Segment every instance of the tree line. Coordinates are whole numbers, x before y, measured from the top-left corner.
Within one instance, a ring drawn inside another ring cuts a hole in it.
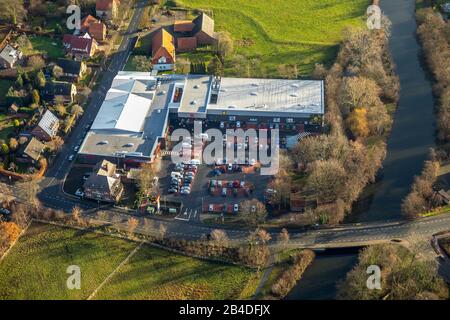
[[[324,119],[327,133],[319,136],[311,136],[301,140],[290,155],[302,177],[294,181],[282,177],[284,194],[289,190],[297,190],[307,201],[315,203],[305,212],[323,223],[335,224],[341,222],[346,214],[350,212],[353,202],[357,200],[366,185],[374,181],[377,171],[381,166],[386,154],[386,139],[392,126],[392,118],[388,110],[389,105],[396,105],[399,97],[399,80],[395,73],[393,64],[388,47],[388,41],[390,34],[390,22],[384,17],[384,28],[380,30],[349,29],[345,31],[344,38],[335,63],[328,71],[323,65],[316,65],[313,77],[317,79],[325,79],[327,109]]]

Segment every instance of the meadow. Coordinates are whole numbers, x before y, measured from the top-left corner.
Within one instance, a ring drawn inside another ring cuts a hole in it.
[[[202,9],[212,11],[215,21],[216,31],[229,31],[235,41],[236,53],[244,55],[248,58],[260,60],[260,67],[270,76],[276,73],[277,68],[280,64],[297,65],[301,75],[309,75],[316,63],[322,63],[329,65],[334,61],[338,46],[342,38],[342,31],[349,26],[362,26],[369,0],[276,0],[272,1],[260,0],[220,0],[176,0],[176,4],[180,7],[195,9]]]
[[[32,49],[25,49],[23,53],[26,56],[37,54],[47,54],[48,58],[53,59],[64,57],[64,53],[62,45],[61,40],[57,39],[53,39],[47,36],[38,36],[34,35],[29,37],[29,39],[32,45]]]
[[[0,263],[0,300],[9,299],[87,299],[91,294],[121,263],[138,245],[134,242],[95,233],[43,224],[33,223],[8,254]],[[259,282],[253,270],[248,268],[204,261],[176,254],[144,244],[127,263],[123,265],[97,293],[95,299],[203,299],[250,298]],[[78,265],[81,270],[81,290],[67,290],[66,281],[69,276],[66,272],[69,265]]]

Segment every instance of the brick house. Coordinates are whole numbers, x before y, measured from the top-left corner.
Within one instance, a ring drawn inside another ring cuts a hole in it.
[[[107,20],[111,20],[117,17],[119,5],[121,3],[117,0],[96,0],[96,14],[99,18]]]
[[[56,67],[57,66],[61,68],[63,72],[62,77],[66,78],[70,78],[72,80],[76,82],[77,81],[84,76],[87,70],[87,67],[85,62],[83,61],[79,61],[59,58],[56,63]]]
[[[175,54],[174,37],[167,31],[163,27],[155,32],[155,34],[152,39],[152,63],[157,70],[169,70],[173,69],[175,62]]]
[[[87,198],[99,201],[106,202],[117,203],[120,199],[122,195],[123,191],[123,186],[120,180],[120,178],[116,173],[116,165],[106,160],[103,160],[95,166],[93,171],[83,185],[85,196]]]
[[[18,60],[22,59],[22,53],[20,50],[14,49],[11,45],[7,44],[0,52],[0,68],[3,69],[10,69],[14,67]]]
[[[174,22],[173,29],[174,33],[177,40],[177,52],[183,52],[193,51],[200,45],[213,45],[217,42],[215,33],[214,28],[214,20],[204,13],[202,13],[192,21],[188,20],[179,20]]]
[[[45,100],[51,100],[56,103],[70,103],[74,102],[76,97],[77,91],[76,87],[73,83],[58,81],[47,81],[45,87],[41,90],[41,94]]]
[[[33,129],[31,133],[36,137],[41,140],[46,141],[51,141],[57,134],[59,127],[59,120],[51,111],[47,110],[42,117],[37,126]]]
[[[95,54],[98,49],[98,45],[97,41],[93,38],[87,33],[81,36],[68,34],[64,35],[63,40],[63,44],[68,54],[76,59],[88,59],[95,55]]]
[[[80,30],[81,33],[89,33],[89,35],[97,41],[104,41],[106,38],[107,30],[106,25],[94,17],[90,15],[89,15],[83,19],[81,23]]]
[[[45,145],[32,136],[30,140],[29,138],[25,143],[21,144],[20,148],[19,149],[19,154],[17,158],[17,161],[23,163],[36,163],[40,158],[43,151],[45,147]]]

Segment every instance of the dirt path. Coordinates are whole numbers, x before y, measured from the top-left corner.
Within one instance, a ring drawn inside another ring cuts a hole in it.
[[[136,253],[141,247],[142,246],[144,242],[141,242],[126,258],[122,261],[112,273],[108,275],[105,279],[91,294],[87,299],[88,300],[92,300],[96,295],[101,288],[129,261]]]

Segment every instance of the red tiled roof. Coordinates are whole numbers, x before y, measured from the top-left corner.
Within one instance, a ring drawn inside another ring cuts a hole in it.
[[[177,32],[190,32],[194,29],[195,25],[192,21],[184,21],[178,20],[180,21],[175,21],[174,26],[174,31]]]
[[[99,21],[96,18],[91,15],[86,16],[81,22],[80,32],[88,32],[89,28],[89,27],[92,23],[96,23]]]
[[[87,53],[89,54],[91,52],[92,46],[95,40],[91,38],[88,38],[66,34],[63,38],[63,44],[71,51]]]
[[[113,3],[116,0],[97,0],[96,3],[96,10],[105,11],[111,10]]]
[[[186,51],[195,50],[197,47],[197,38],[195,37],[185,37],[181,38],[178,38],[177,41],[177,49],[180,51]]]
[[[97,23],[91,23],[89,27],[89,34],[94,38],[98,40],[104,40],[105,35],[106,31],[106,25],[100,22],[95,22]]]
[[[174,38],[173,37],[170,33],[165,30],[165,29],[162,28],[155,32],[155,33],[152,39],[152,55],[156,55],[154,54],[162,47],[166,49],[169,54],[173,57],[175,56]]]

